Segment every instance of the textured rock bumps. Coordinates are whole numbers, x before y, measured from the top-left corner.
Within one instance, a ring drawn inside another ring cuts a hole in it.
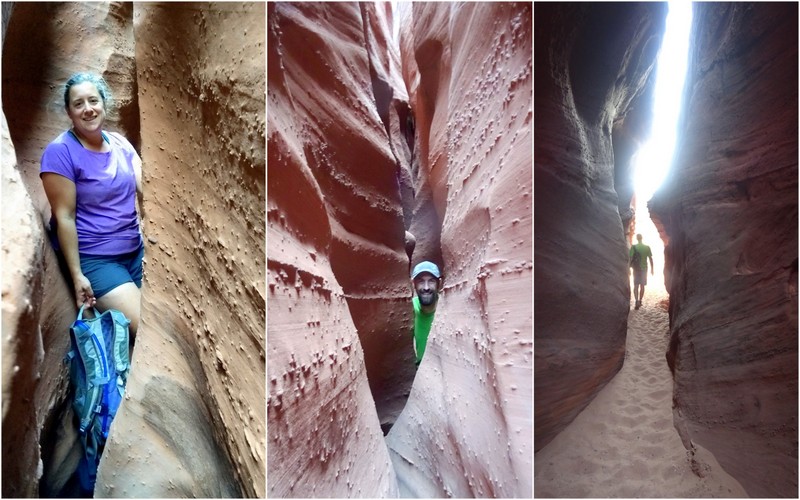
[[[359,4],[274,3],[268,9],[269,82],[268,263],[269,364],[268,384],[269,454],[268,464],[269,496],[397,496],[397,482],[383,438],[370,386],[379,399],[383,385],[394,394],[411,384],[413,357],[409,336],[408,285],[404,227],[396,160],[381,115],[390,116],[390,89],[380,60],[371,62],[380,46],[368,20],[377,12]],[[375,87],[383,82],[385,94],[376,103]]]
[[[386,39],[384,13],[349,4],[274,4],[269,7],[269,301],[269,495],[382,495],[529,496],[531,492],[531,417],[530,382],[532,357],[531,278],[531,35],[530,8],[523,5],[414,6],[401,39],[402,71],[413,116],[409,121]],[[416,238],[415,262],[427,258],[442,264],[446,285],[429,345],[405,408],[387,437],[391,461],[378,426],[363,368],[365,361],[379,418],[395,410],[386,394],[411,380],[399,376],[389,384],[386,373],[411,367],[408,261],[403,248],[409,227]],[[377,391],[370,366],[378,342],[395,353],[378,366],[383,389]]]
[[[387,438],[404,494],[425,497],[450,496],[528,496],[532,494],[531,403],[532,334],[531,295],[531,139],[532,31],[530,6],[519,4],[414,4],[401,34],[401,50],[411,106],[415,115],[419,177],[427,180],[439,227],[443,266],[444,287],[426,352],[406,407]]]

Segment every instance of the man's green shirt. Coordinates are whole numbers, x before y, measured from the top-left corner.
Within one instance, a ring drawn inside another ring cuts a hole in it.
[[[414,296],[412,301],[414,312],[414,343],[416,355],[416,363],[419,364],[423,356],[435,313],[426,313],[421,310],[418,296]]]
[[[634,249],[635,247],[640,256],[640,268],[645,271],[646,271],[648,267],[647,258],[652,256],[651,250],[649,246],[642,243],[638,243],[631,246],[629,253],[629,257],[633,257]]]

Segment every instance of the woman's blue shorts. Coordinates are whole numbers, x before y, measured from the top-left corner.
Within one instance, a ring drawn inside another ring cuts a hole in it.
[[[100,298],[115,288],[125,283],[132,282],[140,289],[142,285],[142,263],[144,252],[144,243],[138,249],[132,252],[116,256],[80,255],[81,270],[90,282],[96,298]]]

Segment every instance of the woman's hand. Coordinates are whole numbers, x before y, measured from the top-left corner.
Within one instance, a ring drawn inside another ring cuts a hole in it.
[[[96,300],[89,280],[81,273],[74,281],[74,285],[77,305],[79,308],[85,304],[88,307],[94,307]]]

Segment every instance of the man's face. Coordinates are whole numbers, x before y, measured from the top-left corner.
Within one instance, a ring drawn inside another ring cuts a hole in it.
[[[438,299],[438,292],[439,280],[429,273],[423,272],[418,275],[413,281],[415,289],[421,305],[428,306],[435,303]]]

